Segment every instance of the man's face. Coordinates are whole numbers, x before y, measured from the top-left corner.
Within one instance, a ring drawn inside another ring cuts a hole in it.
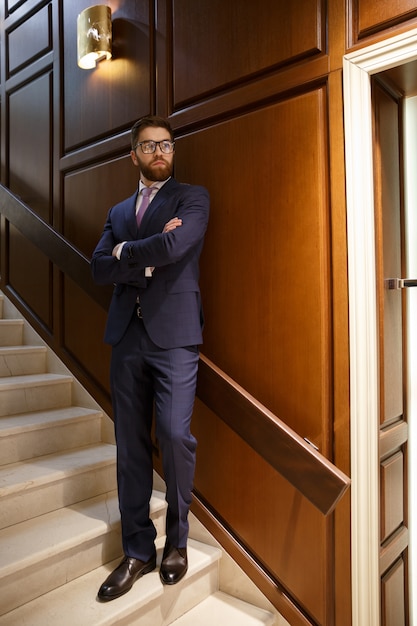
[[[140,146],[131,151],[131,157],[134,164],[140,168],[141,174],[141,179],[147,186],[153,182],[166,180],[172,174],[174,153],[162,153],[159,145],[157,145],[154,153],[144,154]],[[164,127],[146,127],[139,132],[137,143],[147,141],[153,141],[157,142],[165,140],[171,141],[169,133]]]

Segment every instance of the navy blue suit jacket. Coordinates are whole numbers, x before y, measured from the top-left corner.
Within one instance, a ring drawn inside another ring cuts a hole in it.
[[[104,341],[112,345],[117,344],[123,336],[131,319],[139,295],[145,328],[154,343],[164,349],[201,344],[203,319],[199,286],[199,260],[209,216],[209,195],[204,187],[182,184],[172,178],[167,181],[156,195],[145,213],[139,229],[137,228],[135,212],[137,193],[116,205],[109,211],[102,235],[93,254],[91,264],[94,280],[99,284],[114,284],[115,286],[109,311]],[[182,225],[169,233],[162,233],[165,224],[174,217],[182,218]],[[114,245],[125,241],[120,260],[112,256]],[[152,278],[145,278],[145,267],[155,267]]]

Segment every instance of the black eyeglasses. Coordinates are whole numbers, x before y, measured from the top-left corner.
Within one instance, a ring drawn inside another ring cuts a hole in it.
[[[155,152],[157,146],[159,146],[162,153],[172,153],[174,149],[175,142],[168,140],[156,141],[149,140],[140,142],[134,147],[135,151],[139,146],[144,154],[150,154]]]

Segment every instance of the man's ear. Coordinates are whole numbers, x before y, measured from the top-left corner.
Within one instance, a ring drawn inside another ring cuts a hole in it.
[[[133,162],[135,166],[139,166],[139,162],[137,158],[136,154],[134,150],[131,150],[130,154],[132,161]]]

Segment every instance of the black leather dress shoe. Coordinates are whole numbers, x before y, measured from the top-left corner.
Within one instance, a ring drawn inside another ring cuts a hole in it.
[[[135,581],[142,576],[154,570],[156,566],[156,556],[153,556],[150,560],[146,562],[130,557],[124,557],[117,567],[107,578],[101,586],[98,592],[98,599],[101,601],[109,601],[117,598],[129,591],[132,587]]]
[[[178,583],[185,575],[188,569],[187,548],[176,548],[166,543],[160,568],[160,578],[163,583],[167,585],[172,585]]]

